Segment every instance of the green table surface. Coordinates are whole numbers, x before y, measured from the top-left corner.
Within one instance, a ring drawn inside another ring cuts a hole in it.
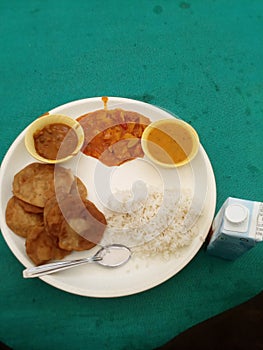
[[[263,129],[263,0],[160,0],[108,1],[82,0],[66,1],[0,0],[0,58],[1,144],[0,155],[2,160],[13,141],[28,124],[44,112],[69,101],[102,95],[126,97],[143,101],[167,109],[193,125],[197,130],[213,166],[217,185],[217,211],[228,196],[259,201],[263,201],[262,133]],[[37,279],[25,280],[21,275],[23,268],[0,236],[0,258],[0,340],[15,349],[152,349],[163,344],[191,326],[249,299],[263,289],[263,243],[257,246],[235,261],[231,262],[207,255],[204,246],[182,271],[166,282],[140,294],[118,298],[99,299],[73,295],[54,288]]]

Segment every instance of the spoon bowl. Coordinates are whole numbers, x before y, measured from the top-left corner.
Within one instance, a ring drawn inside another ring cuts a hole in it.
[[[52,263],[36,266],[28,268],[23,271],[23,278],[31,278],[43,276],[48,274],[52,274],[57,272],[88,263],[97,263],[105,267],[113,268],[121,266],[128,262],[131,257],[131,250],[127,246],[119,244],[112,244],[103,247],[97,251],[97,253],[91,257],[84,258],[82,259],[70,260],[56,261]]]
[[[107,267],[118,267],[123,265],[128,262],[131,256],[131,251],[127,246],[120,244],[113,244],[102,247],[94,256],[95,260],[97,258],[96,262],[101,265]]]

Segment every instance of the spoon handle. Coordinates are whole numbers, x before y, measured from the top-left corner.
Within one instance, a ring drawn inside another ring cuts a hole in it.
[[[51,263],[33,267],[28,268],[23,271],[23,277],[26,278],[32,278],[54,273],[60,271],[68,269],[72,267],[81,265],[86,263],[90,263],[102,260],[102,257],[98,257],[95,256],[86,258],[81,259],[73,260],[58,261]]]

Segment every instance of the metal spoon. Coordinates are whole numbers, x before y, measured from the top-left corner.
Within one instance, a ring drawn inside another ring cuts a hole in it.
[[[88,263],[92,263],[95,262],[103,266],[108,267],[118,267],[126,263],[130,259],[131,255],[131,250],[127,247],[123,245],[119,244],[114,244],[102,247],[94,256],[75,260],[70,260],[58,261],[51,263],[25,269],[23,272],[23,278],[30,278],[37,277],[57,272]]]

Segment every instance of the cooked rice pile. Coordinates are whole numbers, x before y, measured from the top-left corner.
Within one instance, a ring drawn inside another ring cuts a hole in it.
[[[173,255],[180,253],[180,248],[189,245],[197,235],[198,231],[196,220],[200,214],[200,210],[194,207],[192,201],[192,195],[189,190],[179,191],[172,190],[161,191],[155,188],[142,188],[134,193],[126,192],[119,192],[114,194],[109,202],[108,209],[105,210],[105,214],[108,224],[108,226],[104,234],[104,240],[105,244],[116,243],[124,244],[132,247],[137,256],[143,256],[150,257],[159,255],[166,259]]]

